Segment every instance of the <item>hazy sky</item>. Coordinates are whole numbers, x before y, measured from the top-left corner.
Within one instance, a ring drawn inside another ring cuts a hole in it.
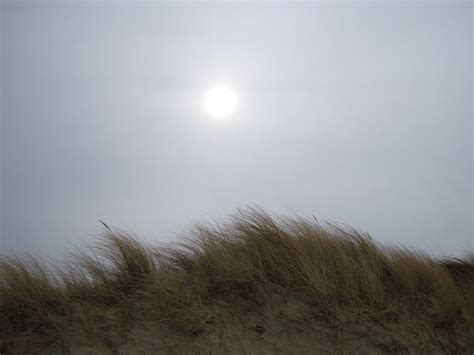
[[[151,240],[171,241],[183,226],[210,217],[223,218],[237,208],[253,202],[273,212],[311,216],[346,223],[372,234],[378,240],[417,246],[438,253],[456,253],[473,242],[472,63],[472,5],[470,1],[296,3],[244,2],[236,3],[188,2],[1,2],[1,200],[3,249],[55,253],[70,244],[76,244],[101,231],[98,217],[115,226],[130,229]],[[227,122],[215,122],[202,108],[202,94],[216,83],[225,83],[239,93],[238,111]]]

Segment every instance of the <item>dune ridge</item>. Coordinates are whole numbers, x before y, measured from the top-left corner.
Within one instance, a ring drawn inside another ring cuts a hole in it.
[[[194,226],[180,242],[155,246],[129,232],[108,227],[90,248],[73,250],[61,261],[52,261],[30,256],[4,255],[0,257],[0,354],[221,354],[408,353],[472,353],[474,349],[474,252],[468,250],[463,258],[437,259],[423,252],[378,243],[370,236],[348,227],[320,223],[314,218],[291,218],[273,215],[258,208],[239,210],[224,223],[205,223]]]

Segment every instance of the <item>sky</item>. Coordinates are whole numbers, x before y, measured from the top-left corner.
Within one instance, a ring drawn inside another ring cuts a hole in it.
[[[455,1],[397,2],[111,2],[87,1],[53,2],[1,1],[1,181],[1,250],[54,255],[101,232],[99,218],[114,226],[130,230],[153,242],[175,241],[190,224],[211,219],[224,220],[237,209],[254,203],[268,211],[348,224],[384,243],[405,245],[451,256],[473,246],[472,3]],[[216,120],[203,110],[203,93],[220,83],[236,91],[239,107],[227,120]]]

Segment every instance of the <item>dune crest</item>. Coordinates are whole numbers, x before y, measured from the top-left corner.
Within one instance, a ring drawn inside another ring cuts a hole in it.
[[[367,235],[346,227],[319,224],[315,219],[289,218],[271,215],[257,208],[248,208],[233,215],[227,223],[196,225],[181,242],[169,245],[154,246],[124,231],[109,227],[90,249],[73,251],[63,262],[50,262],[27,256],[2,256],[0,260],[0,353],[15,354],[109,353],[130,354],[178,354],[193,353],[220,354],[358,352],[363,353],[472,353],[474,349],[474,254],[470,251],[464,258],[439,260],[419,251],[381,245]]]

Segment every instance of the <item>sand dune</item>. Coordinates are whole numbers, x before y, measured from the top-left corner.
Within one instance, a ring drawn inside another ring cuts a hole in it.
[[[437,260],[424,253],[381,245],[368,236],[351,229],[330,225],[322,226],[313,219],[293,219],[272,216],[257,208],[237,212],[227,223],[198,225],[179,243],[155,247],[122,230],[108,229],[91,249],[74,251],[61,262],[50,263],[33,257],[3,256],[0,262],[0,353],[12,354],[291,354],[346,353],[372,354],[387,353],[472,353],[474,349],[474,254],[468,252],[463,259]]]

